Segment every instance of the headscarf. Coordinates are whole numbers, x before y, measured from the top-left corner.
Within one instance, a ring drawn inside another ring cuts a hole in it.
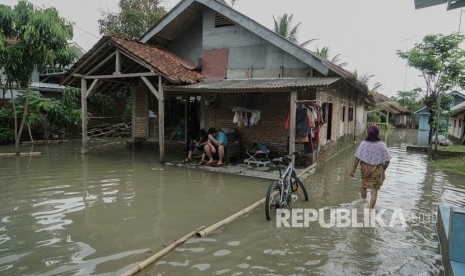
[[[376,125],[372,125],[368,127],[367,132],[368,135],[366,139],[364,140],[366,141],[373,142],[377,142],[382,140],[379,137],[379,129]]]

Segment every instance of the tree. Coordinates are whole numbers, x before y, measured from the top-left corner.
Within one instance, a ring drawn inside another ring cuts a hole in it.
[[[465,38],[462,34],[454,34],[447,35],[438,34],[425,36],[421,42],[416,44],[412,49],[404,52],[399,50],[396,52],[400,58],[407,60],[409,66],[419,70],[425,81],[426,88],[424,101],[430,114],[429,122],[430,126],[429,140],[431,149],[433,131],[438,135],[439,129],[439,119],[441,112],[441,98],[448,90],[465,83],[465,52],[460,46]]]
[[[15,146],[17,154],[19,154],[19,144],[24,126],[27,120],[30,91],[30,86],[32,79],[32,75],[35,70],[42,71],[48,66],[65,66],[72,62],[76,54],[68,45],[68,40],[72,38],[73,34],[73,29],[71,23],[60,17],[55,8],[39,9],[34,8],[33,5],[25,1],[19,1],[17,5],[13,8],[5,5],[0,5],[0,66],[3,70],[6,78],[6,85],[13,95],[12,90],[14,85],[25,88],[25,103],[21,121],[18,128],[17,115],[14,105],[15,127]]]
[[[130,39],[139,39],[148,29],[152,27],[167,13],[164,7],[160,6],[160,0],[120,0],[119,5],[121,12],[114,14],[116,13],[101,12],[103,18],[98,21],[99,24],[100,34],[125,38]]]
[[[286,13],[281,16],[278,16],[277,20],[273,15],[274,25],[274,32],[278,34],[292,42],[297,44],[298,42],[298,34],[301,24],[300,22],[293,26],[293,14],[288,14]],[[306,46],[317,39],[311,39],[299,44],[302,48]]]
[[[319,56],[329,60],[331,62],[335,64],[340,67],[344,67],[347,66],[347,62],[340,62],[340,54],[335,55],[335,56],[330,59],[329,50],[330,50],[329,47],[326,46],[319,49],[317,46],[316,50],[316,54],[320,55]]]
[[[363,85],[367,87],[369,91],[375,91],[375,92],[383,85],[379,82],[375,82],[373,86],[370,88],[369,89],[368,84],[371,78],[372,78],[376,75],[372,74],[366,74],[368,73],[363,74],[359,74],[357,70],[355,69],[353,72],[354,77],[356,81]]]
[[[422,107],[423,103],[421,99],[421,89],[419,88],[415,88],[415,89],[408,91],[397,91],[397,96],[393,96],[392,99],[396,101],[401,105],[405,107],[411,111],[415,111]]]

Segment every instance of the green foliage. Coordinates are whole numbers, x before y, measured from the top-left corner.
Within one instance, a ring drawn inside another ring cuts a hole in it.
[[[76,52],[72,50],[67,41],[72,38],[73,34],[72,24],[61,18],[55,8],[37,9],[30,3],[22,0],[13,8],[5,5],[0,5],[0,65],[6,78],[7,87],[11,89],[14,85],[22,87],[25,87],[25,100],[21,123],[17,129],[15,125],[15,135],[16,139],[15,144],[16,149],[19,153],[19,141],[28,116],[29,88],[34,70],[42,71],[48,66],[64,66],[69,64],[74,60]]]
[[[113,96],[97,93],[90,98],[90,102],[93,106],[97,107],[99,112],[102,114],[106,114],[106,113],[114,111],[116,107],[116,102]]]
[[[10,143],[14,141],[14,124],[12,110],[4,107],[3,107],[1,108],[0,109],[0,144],[6,144]]]
[[[421,108],[424,104],[421,98],[421,90],[420,88],[416,88],[410,91],[399,91],[397,92],[397,96],[393,96],[392,99],[396,101],[402,106],[408,109],[413,112]]]
[[[299,28],[301,24],[300,22],[293,26],[293,14],[288,14],[286,13],[281,16],[278,16],[277,20],[273,15],[274,25],[274,31],[285,38],[294,43],[297,43],[298,39],[297,39]]]
[[[317,46],[316,50],[316,54],[323,58],[327,59],[331,62],[335,64],[340,67],[344,67],[347,66],[347,62],[340,62],[340,54],[335,55],[335,56],[330,59],[329,51],[330,51],[329,47],[326,46],[319,49]]]
[[[35,9],[32,4],[25,1],[19,1],[17,5],[13,8],[5,5],[0,5],[0,67],[2,67],[8,80],[20,86],[24,87],[28,85],[29,78],[35,69],[42,70],[47,66],[61,65],[62,66],[68,65],[74,59],[75,55],[74,51],[69,50],[68,41],[73,37],[72,25],[59,16],[56,8],[40,9]]]
[[[427,88],[427,94],[436,93],[441,90],[449,90],[454,87],[465,83],[465,52],[460,46],[465,38],[462,34],[454,33],[446,36],[441,34],[433,35],[428,35],[424,37],[422,42],[417,44],[410,50],[403,52],[398,49],[397,53],[401,58],[406,60],[409,66],[418,69],[422,74],[426,82]]]
[[[100,34],[125,38],[130,39],[139,39],[148,29],[152,27],[167,13],[164,7],[160,6],[160,0],[120,0],[119,5],[121,12],[116,14],[101,12],[103,18],[98,21],[99,24]]]
[[[38,93],[31,93],[29,103],[28,102],[29,115],[27,121],[31,125],[42,129],[45,133],[54,132],[63,132],[72,125],[79,121],[81,117],[81,111],[78,107],[78,101],[79,89],[71,87],[66,87],[63,92],[61,99],[48,98]],[[21,117],[24,109],[25,100],[25,96],[21,95],[16,99],[17,111]]]

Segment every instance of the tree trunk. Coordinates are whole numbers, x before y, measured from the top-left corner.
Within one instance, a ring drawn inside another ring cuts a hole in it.
[[[32,143],[33,142],[34,142],[31,130],[30,125],[31,124],[27,123],[29,136]]]
[[[18,138],[17,137],[17,132],[18,128],[17,117],[16,107],[15,103],[14,96],[12,88],[12,84],[10,83],[8,83],[8,84],[10,91],[12,101],[14,117],[14,127],[15,141],[15,143]]]
[[[15,144],[15,149],[18,156],[19,154],[19,145],[22,134],[27,117],[30,90],[30,85],[32,78],[32,74],[30,74],[27,82],[26,89],[26,99],[24,105],[24,109],[22,118],[17,134]]]

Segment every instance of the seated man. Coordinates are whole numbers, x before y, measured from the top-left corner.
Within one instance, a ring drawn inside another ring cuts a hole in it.
[[[228,142],[228,141],[227,137],[225,133],[221,131],[218,131],[214,128],[210,128],[207,132],[208,136],[208,140],[207,143],[204,148],[205,154],[208,156],[209,160],[207,164],[212,165],[216,162],[214,162],[213,154],[218,153],[219,160],[218,161],[217,166],[222,166],[223,164],[223,159],[225,155],[225,151],[227,150]]]
[[[204,163],[205,155],[204,151],[204,147],[207,143],[207,132],[203,129],[201,129],[199,133],[194,139],[190,141],[188,148],[188,155],[186,159],[184,159],[182,163],[187,163],[192,161],[193,153],[195,149],[197,149],[202,152],[202,157],[200,163],[200,164]]]

